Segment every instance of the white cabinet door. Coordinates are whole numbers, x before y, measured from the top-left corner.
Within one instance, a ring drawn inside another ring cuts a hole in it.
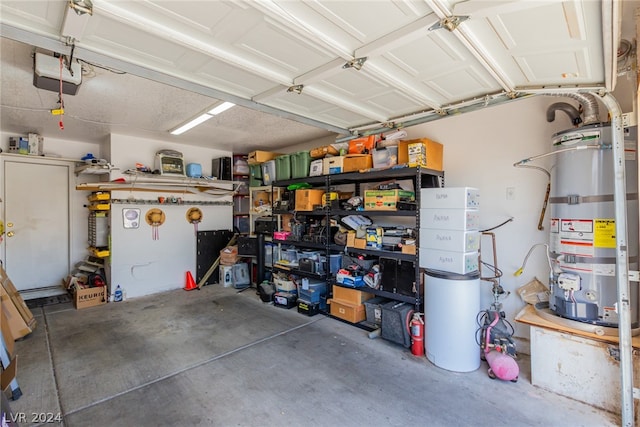
[[[61,162],[42,161],[25,157],[25,159],[4,159],[3,166],[4,206],[5,236],[4,264],[9,277],[25,299],[40,297],[62,293],[61,281],[70,271],[70,222],[69,201],[70,183],[72,175],[72,165]]]

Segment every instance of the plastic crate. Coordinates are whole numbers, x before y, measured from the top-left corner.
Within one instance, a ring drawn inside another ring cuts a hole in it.
[[[309,176],[310,166],[311,160],[309,151],[301,151],[295,153],[291,155],[291,178],[303,178]]]
[[[275,158],[276,166],[276,180],[284,180],[291,179],[291,156],[287,154],[279,156]]]
[[[382,305],[390,301],[386,298],[380,297],[376,297],[363,302],[365,306],[366,320],[367,322],[375,325],[380,326],[382,322]]]

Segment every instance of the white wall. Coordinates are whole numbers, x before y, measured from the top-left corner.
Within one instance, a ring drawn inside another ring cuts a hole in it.
[[[514,317],[525,305],[514,291],[536,277],[547,286],[549,270],[544,247],[537,247],[529,259],[523,274],[517,278],[512,274],[521,266],[529,248],[536,243],[548,243],[548,225],[549,211],[545,212],[544,231],[539,231],[537,227],[547,184],[547,176],[540,171],[513,167],[514,163],[526,158],[551,151],[551,138],[554,133],[573,127],[564,113],[558,112],[553,123],[546,122],[546,111],[549,104],[560,101],[576,104],[568,98],[556,98],[540,96],[517,101],[467,114],[452,117],[406,129],[410,138],[427,137],[444,144],[445,185],[449,187],[466,186],[479,188],[481,196],[481,228],[486,229],[495,226],[512,217],[513,221],[495,230],[497,253],[497,265],[502,271],[501,286],[511,293],[503,302],[507,318],[515,327],[517,337],[529,338],[529,328],[513,321]],[[490,282],[482,281],[482,306],[487,309],[493,300]],[[493,264],[491,238],[485,237],[482,242],[482,260]],[[534,164],[549,169],[553,158],[547,158]],[[513,188],[513,200],[507,198],[507,188]],[[483,276],[491,276],[491,271],[483,268]]]
[[[155,153],[160,150],[167,149],[174,150],[182,153],[186,164],[191,163],[199,163],[202,165],[203,175],[211,176],[212,159],[215,158],[232,155],[231,151],[225,150],[192,146],[149,139],[116,134],[112,134],[109,143],[109,152],[111,163],[119,167],[121,172],[128,169],[135,169],[136,163],[141,163],[153,169],[155,168]],[[117,172],[111,174],[111,179],[119,178],[122,174]]]
[[[130,263],[122,260],[116,271],[123,273],[115,278],[124,287],[129,286],[130,291],[129,296],[137,296],[169,289],[180,288],[184,286],[185,271],[190,270],[195,275],[196,240],[193,226],[186,222],[185,213],[191,206],[197,206],[202,210],[204,218],[198,230],[232,229],[232,206],[192,205],[188,201],[231,201],[231,196],[224,197],[200,194],[113,191],[113,198],[155,200],[159,195],[180,197],[186,201],[184,205],[174,205],[165,207],[174,217],[179,219],[179,233],[171,236],[165,232],[165,240],[155,242],[150,239],[151,233],[144,234],[145,239],[136,248],[136,254],[144,254],[135,258],[139,265],[149,263],[154,265],[154,274],[137,274],[145,284],[143,288],[132,277]],[[121,135],[112,135],[109,139],[101,144],[96,144],[53,138],[45,138],[44,149],[47,156],[75,160],[91,152],[96,157],[108,159],[110,163],[122,170],[135,167],[137,161],[154,168],[155,152],[162,149],[172,149],[182,152],[186,163],[202,163],[203,174],[211,175],[211,159],[223,156],[232,156],[230,151],[187,146],[148,139],[138,138]],[[110,178],[91,174],[77,176],[70,189],[72,225],[71,260],[72,266],[86,257],[88,242],[86,198],[89,192],[74,190],[78,184],[98,182]],[[122,210],[123,204],[115,205],[112,217],[113,222],[122,228]],[[12,133],[0,132],[0,147],[4,152],[8,152],[8,140]],[[116,239],[112,241],[112,249],[117,254],[122,246],[120,240]],[[112,173],[114,179],[122,175],[119,171]],[[156,204],[147,207],[157,207],[161,205]],[[172,263],[172,258],[180,261]],[[132,243],[125,240],[125,245]],[[5,246],[0,245],[0,251]]]
[[[204,220],[197,226],[200,231],[232,228],[232,207],[189,203],[194,201],[207,202],[223,202],[232,200],[231,196],[220,197],[202,193],[191,193],[181,190],[157,192],[135,191],[112,191],[112,198],[124,201],[112,204],[111,217],[111,258],[110,275],[111,293],[118,284],[126,291],[128,298],[184,287],[186,271],[190,271],[195,279],[196,259],[196,237],[194,227],[187,222],[185,215],[189,208],[196,207],[202,211]],[[122,135],[112,134],[109,143],[111,163],[118,166],[121,170],[112,172],[111,179],[119,178],[126,169],[135,169],[136,161],[154,169],[155,152],[164,149],[176,150],[182,153],[186,163],[198,163],[202,165],[203,175],[211,175],[211,159],[232,154],[228,151],[190,146]],[[151,226],[144,221],[144,216],[151,208],[159,208],[166,214],[166,220],[158,229],[159,239],[153,240]],[[138,229],[125,229],[123,225],[123,208],[139,208],[142,218]],[[185,204],[162,205],[156,202],[158,196],[181,198]]]

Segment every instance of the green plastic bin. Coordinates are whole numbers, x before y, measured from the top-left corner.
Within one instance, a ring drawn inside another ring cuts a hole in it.
[[[308,151],[302,151],[291,154],[291,177],[295,179],[296,178],[303,178],[309,176],[310,165],[311,161],[310,152]]]
[[[249,165],[250,169],[250,176],[249,185],[250,187],[254,187],[263,186],[262,173],[262,169],[261,164],[255,164],[253,165]]]
[[[276,180],[286,180],[291,179],[291,156],[288,154],[278,156],[275,160],[276,162]]]

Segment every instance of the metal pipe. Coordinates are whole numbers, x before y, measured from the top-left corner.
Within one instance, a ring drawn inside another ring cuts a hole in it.
[[[633,367],[631,337],[631,322],[629,296],[630,292],[628,256],[627,251],[627,221],[625,161],[623,127],[620,107],[616,99],[609,92],[603,96],[602,100],[609,111],[611,118],[611,124],[613,155],[615,224],[616,228],[616,250],[617,308],[619,319],[619,325],[618,329],[619,337],[621,388],[621,413],[623,426],[634,426],[633,373]]]
[[[568,103],[562,102],[558,102],[549,106],[547,110],[546,117],[548,122],[553,122],[555,119],[557,109],[558,110],[562,111],[568,115],[573,125],[577,125],[582,122],[579,111],[575,107]]]
[[[599,109],[597,99],[595,96],[589,93],[581,94],[583,93],[545,93],[545,95],[552,96],[559,96],[571,98],[578,101],[582,105],[583,109],[584,119],[582,120],[584,125],[596,123],[600,122],[599,115]]]

